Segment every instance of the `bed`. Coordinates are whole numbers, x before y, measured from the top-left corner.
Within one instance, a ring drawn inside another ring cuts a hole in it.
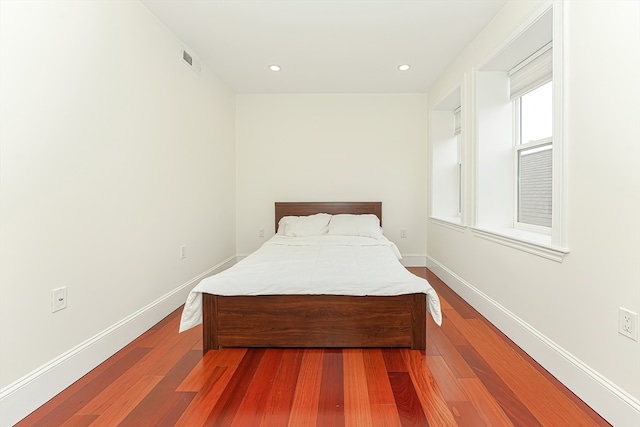
[[[439,325],[441,319],[439,299],[427,281],[408,272],[399,262],[399,253],[395,245],[383,236],[362,234],[343,236],[341,231],[321,236],[294,233],[295,227],[316,219],[325,221],[328,214],[332,232],[339,229],[340,221],[369,221],[374,216],[381,235],[382,202],[341,202],[337,203],[277,202],[275,206],[276,235],[263,244],[260,249],[229,269],[201,281],[188,296],[182,315],[180,330],[188,329],[202,322],[204,351],[226,347],[405,347],[425,350],[427,309]],[[359,230],[369,230],[366,225]],[[284,235],[284,224],[288,224]]]

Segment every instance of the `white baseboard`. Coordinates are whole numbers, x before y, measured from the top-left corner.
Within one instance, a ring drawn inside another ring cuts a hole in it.
[[[426,267],[427,258],[425,254],[402,254],[402,259],[400,260],[403,266],[408,267]]]
[[[189,292],[202,278],[225,269],[236,262],[236,256],[227,259],[161,297],[103,331],[0,390],[0,426],[10,426],[16,423],[131,342],[184,303]]]
[[[432,258],[427,256],[426,260],[428,268],[486,318],[574,393],[610,423],[615,426],[640,426],[640,401],[620,388],[528,324],[475,287]]]

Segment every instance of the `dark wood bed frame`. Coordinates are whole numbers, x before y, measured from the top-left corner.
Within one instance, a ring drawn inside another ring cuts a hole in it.
[[[203,294],[203,340],[204,350],[232,347],[407,347],[414,349],[426,349],[426,294],[413,294],[394,296],[280,295],[256,296],[224,296]],[[340,214],[344,213],[361,214],[375,214],[382,220],[382,202],[275,202],[275,218],[276,230],[280,219],[284,216],[299,216],[319,213]]]

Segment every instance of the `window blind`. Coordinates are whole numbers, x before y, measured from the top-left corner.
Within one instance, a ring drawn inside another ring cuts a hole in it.
[[[512,100],[534,89],[539,86],[552,80],[553,70],[553,64],[552,45],[549,43],[532,55],[517,65],[509,72],[510,96]]]
[[[553,183],[552,146],[548,144],[541,147],[520,150],[518,156],[519,181],[518,186],[518,222],[546,227],[552,227],[552,193]]]
[[[454,111],[454,135],[459,135],[461,132],[461,107],[457,107]]]

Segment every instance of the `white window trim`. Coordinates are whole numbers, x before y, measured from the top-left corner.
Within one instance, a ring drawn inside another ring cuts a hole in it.
[[[551,237],[529,232],[524,230],[506,229],[501,232],[494,230],[490,230],[474,227],[470,227],[474,236],[539,256],[558,262],[562,262],[565,255],[569,253],[569,249],[551,244]]]
[[[437,217],[429,216],[429,222],[443,227],[449,228],[456,231],[460,232],[464,232],[467,227],[461,223],[461,218],[457,217],[452,217],[446,218],[442,217]]]
[[[568,205],[568,180],[566,176],[568,169],[567,144],[563,143],[567,140],[568,126],[564,126],[565,120],[565,112],[567,107],[565,94],[567,89],[564,83],[564,50],[563,29],[565,24],[563,8],[564,2],[559,1],[553,3],[553,36],[554,40],[553,61],[554,74],[552,83],[554,120],[553,125],[554,150],[553,155],[553,190],[552,203],[554,211],[552,218],[552,243],[559,247],[568,247],[567,209]]]
[[[462,150],[462,136],[460,133],[456,135],[457,153],[457,192],[458,192],[457,196],[458,201],[457,212],[457,216],[462,219],[462,213],[463,209],[462,207],[464,202],[463,197],[463,173]]]

